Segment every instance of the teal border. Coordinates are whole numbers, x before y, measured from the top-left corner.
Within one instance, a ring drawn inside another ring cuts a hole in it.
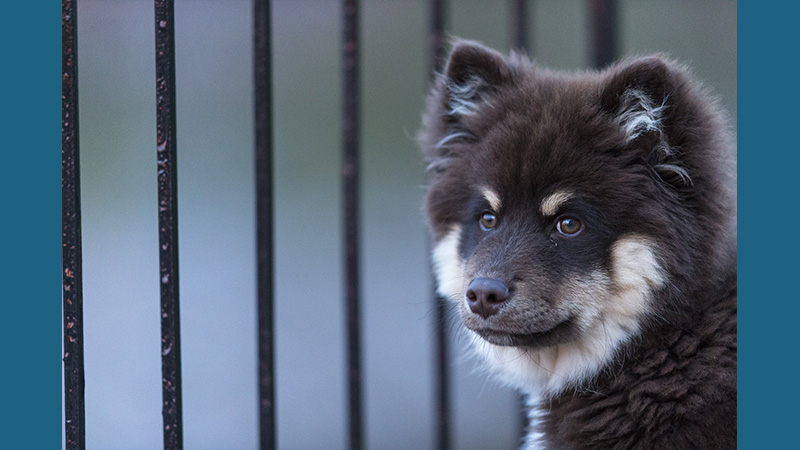
[[[60,86],[60,2],[33,2],[6,2],[3,7],[4,24],[0,29],[3,62],[2,79],[3,92],[2,145],[3,160],[0,187],[2,193],[3,267],[0,271],[3,289],[0,335],[2,339],[1,351],[4,418],[0,422],[3,448],[61,448],[61,285]]]
[[[789,448],[797,427],[798,391],[797,387],[798,333],[798,307],[800,295],[788,285],[798,279],[798,232],[792,227],[800,204],[797,172],[800,141],[789,138],[792,131],[800,128],[798,111],[800,75],[797,69],[800,35],[797,31],[798,5],[793,2],[738,2],[738,161],[739,285],[739,362],[738,366],[739,396],[739,448]]]
[[[798,399],[796,363],[799,295],[788,284],[798,273],[798,238],[792,220],[798,207],[797,165],[800,139],[789,140],[789,133],[798,127],[798,72],[796,67],[800,36],[797,30],[797,6],[792,2],[781,3],[781,9],[761,2],[738,2],[738,48],[739,274],[741,319],[739,326],[739,448],[785,448],[796,425]],[[0,423],[5,448],[59,448],[61,444],[61,360],[60,137],[60,2],[7,2],[3,9],[6,20],[0,31],[4,64],[3,76],[5,116],[2,120],[4,159],[0,188],[3,194],[4,269],[0,272],[6,294],[4,299],[2,375],[6,416]]]

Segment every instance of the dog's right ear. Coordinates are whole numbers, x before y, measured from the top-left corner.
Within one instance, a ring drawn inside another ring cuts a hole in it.
[[[444,82],[440,87],[445,90],[443,98],[447,112],[451,116],[460,116],[474,114],[492,91],[510,79],[510,72],[501,54],[477,42],[461,40],[454,43],[444,71]]]

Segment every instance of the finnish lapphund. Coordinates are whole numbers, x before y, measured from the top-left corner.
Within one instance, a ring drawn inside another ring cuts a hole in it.
[[[626,59],[601,71],[562,73],[545,70],[517,53],[506,56],[473,41],[455,41],[445,67],[432,84],[419,140],[429,168],[426,210],[432,237],[432,259],[439,293],[454,304],[472,347],[495,377],[526,394],[530,421],[523,448],[660,448],[736,448],[737,345],[735,141],[720,107],[684,66],[662,55]]]

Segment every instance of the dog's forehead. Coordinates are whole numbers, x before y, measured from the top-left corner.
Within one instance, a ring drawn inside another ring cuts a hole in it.
[[[485,186],[491,187],[501,196],[510,193],[525,193],[537,196],[548,195],[556,189],[591,189],[587,184],[603,185],[613,183],[614,171],[610,170],[619,165],[614,153],[607,150],[622,145],[618,128],[590,99],[586,104],[572,107],[566,106],[558,97],[544,101],[541,95],[533,96],[543,101],[538,106],[522,96],[515,98],[504,98],[505,113],[500,117],[486,119],[494,121],[487,126],[476,150],[480,163],[471,165],[476,177],[482,179]]]
[[[540,200],[560,192],[561,196],[551,197],[550,204],[561,203],[578,191],[592,191],[604,188],[610,188],[613,184],[614,162],[604,154],[593,149],[591,142],[580,142],[568,134],[553,133],[546,135],[542,132],[522,128],[520,132],[487,139],[481,149],[481,163],[471,165],[476,179],[480,179],[481,193],[490,204],[500,203],[510,196],[528,201],[536,199]],[[547,210],[555,209],[549,206]]]

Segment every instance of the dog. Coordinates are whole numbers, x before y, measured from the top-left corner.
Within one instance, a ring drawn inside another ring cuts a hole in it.
[[[471,346],[494,377],[526,394],[529,423],[522,447],[533,448],[736,448],[736,362],[737,342],[735,141],[720,107],[683,65],[663,55],[629,58],[600,71],[565,73],[548,71],[516,53],[505,56],[475,41],[455,40],[443,72],[436,76],[428,98],[419,139],[429,170],[425,207],[432,238],[432,261],[439,295],[454,302]]]

